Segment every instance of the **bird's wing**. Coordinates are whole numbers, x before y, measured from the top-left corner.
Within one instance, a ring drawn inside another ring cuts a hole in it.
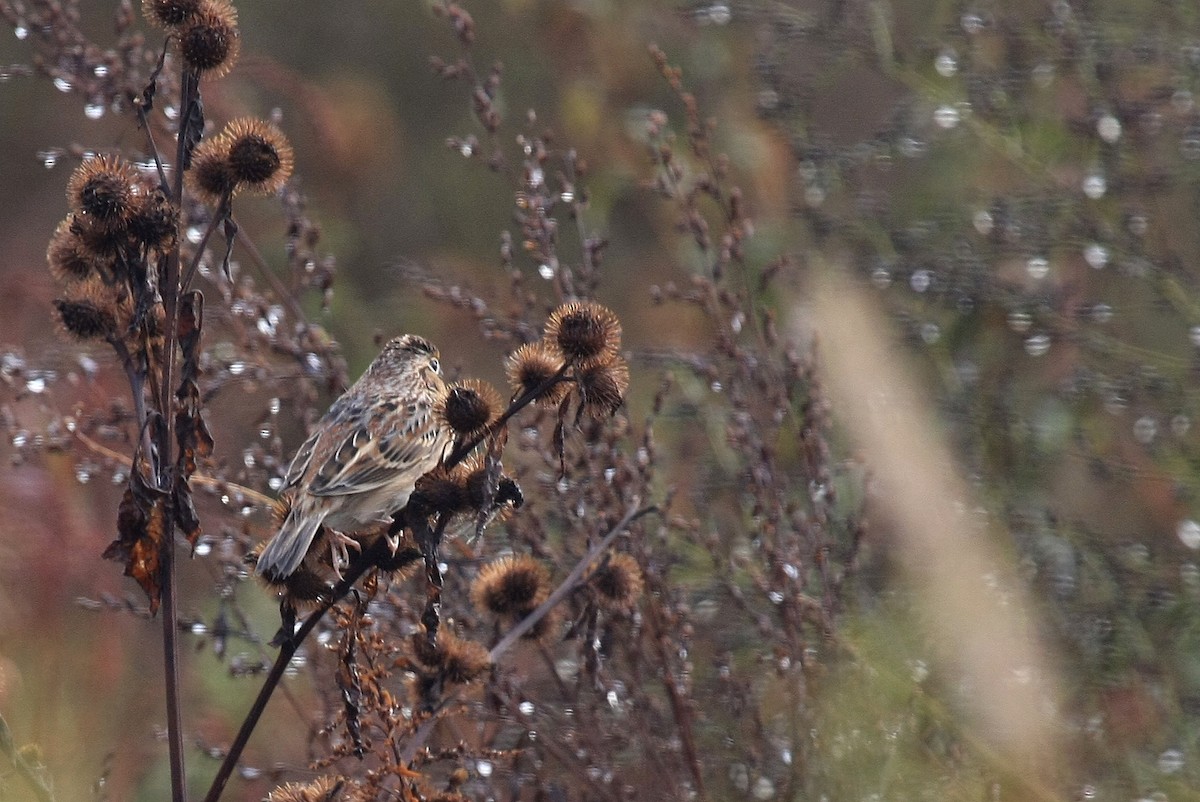
[[[386,485],[401,474],[411,474],[414,482],[420,474],[433,467],[441,456],[434,447],[439,434],[438,428],[432,420],[432,410],[426,406],[413,405],[404,426],[391,427],[379,425],[383,416],[375,417],[369,424],[355,426],[319,467],[307,486],[307,492],[315,496],[332,496],[352,494],[374,490]]]

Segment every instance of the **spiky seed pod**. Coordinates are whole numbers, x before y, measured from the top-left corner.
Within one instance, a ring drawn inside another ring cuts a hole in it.
[[[345,778],[325,776],[321,776],[311,781],[302,783],[298,782],[290,783],[280,786],[271,791],[266,798],[266,802],[330,802],[335,799],[341,800],[346,798],[340,792],[348,782]]]
[[[562,367],[563,361],[559,353],[546,345],[543,341],[524,344],[506,359],[506,372],[509,383],[515,393],[519,395],[537,388],[556,374]],[[551,387],[535,400],[538,405],[551,407],[557,406],[567,394],[570,388],[565,382],[561,381]]]
[[[471,586],[471,599],[478,610],[499,616],[523,615],[541,604],[548,596],[550,579],[548,570],[533,557],[526,555],[504,557],[488,564],[481,569]]]
[[[193,151],[191,165],[186,175],[189,189],[203,202],[211,206],[217,206],[232,195],[237,183],[228,160],[228,138],[223,136],[216,136],[202,141]]]
[[[616,355],[620,347],[622,330],[618,317],[610,310],[594,301],[566,303],[555,309],[545,324],[545,340],[558,350],[565,359],[581,364],[607,360]]]
[[[58,320],[68,334],[81,340],[97,339],[113,335],[116,331],[116,321],[111,313],[87,300],[54,299],[53,303],[57,312]]]
[[[276,126],[256,118],[240,118],[229,123],[222,135],[228,142],[227,161],[239,189],[262,194],[273,194],[281,188],[291,175],[294,165],[293,150],[288,140]]]
[[[156,188],[137,195],[129,223],[129,234],[143,245],[161,252],[171,248],[177,235],[179,220],[179,208],[168,200],[160,189]]]
[[[86,246],[78,235],[71,231],[71,219],[65,219],[58,224],[47,248],[47,262],[51,274],[59,283],[70,283],[84,280],[98,271],[104,265],[104,260],[100,259]]]
[[[202,0],[200,9],[178,29],[178,44],[181,56],[189,68],[199,74],[207,74],[213,77],[221,77],[231,69],[240,50],[240,37],[237,25],[237,11],[228,0]]]
[[[112,260],[129,242],[127,232],[121,228],[104,225],[87,214],[75,213],[67,218],[70,232],[77,237],[85,250],[108,264],[112,264]]]
[[[142,7],[143,14],[147,21],[156,27],[171,28],[178,26],[188,21],[198,13],[202,4],[202,0],[143,0]]]
[[[437,406],[437,412],[443,423],[460,436],[470,437],[481,432],[502,413],[502,402],[499,392],[488,382],[476,379],[469,379],[450,389],[446,395]]]
[[[480,677],[491,665],[490,655],[485,647],[477,642],[461,639],[449,631],[442,631],[438,637],[436,645],[430,645],[423,632],[415,633],[412,638],[414,653],[420,663],[446,680],[453,683],[466,684]]]
[[[632,609],[643,592],[644,581],[641,569],[636,560],[630,555],[623,553],[611,553],[607,561],[590,576],[589,583],[595,593],[595,597],[600,606],[613,611],[626,612]]]
[[[133,167],[118,157],[103,154],[85,160],[73,172],[67,186],[67,198],[72,210],[87,217],[97,225],[112,229],[123,229],[132,213],[134,197],[133,185],[138,179],[138,174]]]
[[[615,413],[622,403],[629,384],[629,369],[623,358],[615,357],[609,361],[593,364],[578,371],[576,379],[583,412],[596,418],[607,417]]]
[[[437,512],[450,515],[470,509],[471,503],[467,482],[470,471],[466,462],[449,469],[439,466],[417,479],[414,492],[409,501],[409,509],[416,509],[419,514],[431,514]]]

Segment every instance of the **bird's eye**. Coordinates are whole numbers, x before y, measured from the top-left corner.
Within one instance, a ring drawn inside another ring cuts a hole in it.
[[[440,361],[436,358],[431,358],[429,364],[434,373],[440,374]]]

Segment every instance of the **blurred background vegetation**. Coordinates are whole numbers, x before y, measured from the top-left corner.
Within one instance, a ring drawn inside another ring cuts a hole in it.
[[[734,715],[709,719],[704,757],[713,798],[869,800],[1030,798],[1119,800],[1200,799],[1200,501],[1196,498],[1200,415],[1200,207],[1200,8],[1189,2],[819,2],[673,3],[512,1],[474,5],[477,68],[503,63],[506,133],[552,131],[556,147],[573,147],[588,164],[586,226],[609,241],[598,298],[620,313],[635,370],[627,415],[644,419],[663,369],[661,355],[708,347],[712,324],[692,308],[655,304],[656,288],[687,285],[707,264],[670,206],[657,197],[645,131],[647,115],[661,108],[683,135],[683,108],[647,53],[657,43],[695,94],[755,225],[745,260],[751,275],[789,255],[768,296],[781,333],[802,343],[823,340],[809,313],[814,272],[842,273],[880,309],[875,337],[901,342],[970,494],[963,537],[990,531],[1031,600],[1032,625],[1053,687],[1053,769],[1033,779],[992,750],[967,711],[976,689],[941,660],[917,600],[930,590],[898,576],[889,516],[868,502],[864,539],[845,566],[849,588],[825,637],[812,637],[802,677],[779,663],[762,633],[722,631],[721,596],[705,596],[702,575],[682,578],[698,611],[697,663],[726,650],[758,680],[750,699],[766,729],[746,736]],[[94,404],[119,392],[56,336],[49,312],[55,289],[43,266],[46,241],[63,214],[71,148],[139,147],[134,124],[8,65],[30,64],[28,41],[9,28],[0,43],[0,370],[7,385],[0,420],[7,428],[0,471],[0,707],[20,742],[37,742],[65,798],[86,798],[102,775],[114,799],[159,799],[166,769],[153,721],[161,705],[156,630],[136,615],[98,613],[82,600],[134,598],[113,565],[100,563],[120,490],[63,453],[26,458],[19,447],[61,409],[27,369],[14,379],[12,359],[49,372]],[[353,377],[375,352],[374,337],[417,330],[440,344],[447,365],[500,382],[504,345],[479,341],[472,316],[430,303],[407,277],[411,266],[500,298],[510,280],[500,261],[501,231],[512,228],[513,185],[445,143],[452,137],[482,136],[466,92],[432,75],[428,58],[458,52],[453,35],[426,3],[259,0],[239,4],[244,53],[233,75],[206,88],[206,114],[217,121],[275,109],[297,152],[297,177],[338,274],[328,309],[310,296],[308,309],[342,345]],[[184,564],[184,613],[196,621],[186,692],[195,743],[226,741],[256,689],[207,648],[205,627],[217,606],[203,559]],[[736,496],[740,476],[707,467],[722,436],[693,426],[715,389],[686,381],[663,436],[673,450],[670,479],[700,499]],[[873,487],[852,426],[832,436],[834,475],[849,519]],[[307,737],[292,712],[256,735],[248,765],[303,767]],[[282,263],[283,224],[271,200],[251,199],[238,212],[271,263]],[[225,395],[213,410],[233,441],[254,427],[261,405]],[[81,4],[95,42],[109,41],[114,2]],[[267,789],[250,769],[230,798],[259,799]],[[784,732],[777,711],[801,704],[807,731]],[[246,599],[260,631],[270,629],[272,602]],[[298,680],[290,704],[303,709],[307,691]],[[802,787],[782,781],[802,761]],[[694,499],[694,514],[723,519]],[[773,753],[744,749],[743,736]],[[799,504],[814,488],[797,482]],[[978,575],[981,596],[997,590]]]

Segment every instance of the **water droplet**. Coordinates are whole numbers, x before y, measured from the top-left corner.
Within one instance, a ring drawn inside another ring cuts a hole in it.
[[[1040,256],[1036,256],[1028,259],[1026,265],[1027,274],[1034,280],[1039,280],[1043,279],[1048,275],[1050,267],[1048,260],[1044,257]]]
[[[541,186],[544,181],[544,172],[540,167],[535,167],[528,172],[528,183],[530,187],[536,188]]]
[[[323,372],[321,359],[316,353],[308,352],[305,357],[305,365],[308,371],[314,375],[321,375]]]
[[[493,772],[493,765],[491,762],[484,760],[479,760],[476,764],[476,770],[481,777],[490,777]]]
[[[171,104],[168,104],[163,107],[164,116],[171,120],[177,119],[179,114],[179,108]]]
[[[1093,200],[1097,200],[1105,195],[1107,188],[1106,179],[1102,173],[1094,172],[1087,175],[1083,180],[1081,186],[1082,190],[1086,197]]]
[[[973,226],[980,235],[985,236],[989,235],[992,231],[994,227],[994,222],[993,217],[988,210],[980,210],[973,216]]]
[[[1128,229],[1133,235],[1141,237],[1145,235],[1148,229],[1148,217],[1144,214],[1133,214],[1128,220]]]
[[[59,91],[65,93],[70,92],[72,88],[72,83],[67,79],[61,76],[53,79],[53,86]]]
[[[60,155],[57,151],[42,151],[37,154],[37,158],[42,162],[43,166],[47,169],[51,169],[56,166],[56,165]]]
[[[1024,347],[1027,354],[1034,357],[1039,357],[1044,355],[1049,351],[1051,344],[1051,340],[1048,334],[1042,333],[1030,336],[1025,340]]]
[[[940,328],[936,323],[928,322],[921,326],[920,331],[921,338],[925,344],[930,345],[936,344],[940,338]]]
[[[1155,420],[1149,416],[1142,416],[1135,421],[1133,428],[1133,434],[1136,440],[1143,445],[1147,445],[1153,441],[1157,434],[1157,424]]]
[[[75,479],[81,484],[88,484],[91,478],[91,471],[86,465],[78,465],[75,470]]]
[[[535,707],[533,703],[527,700],[522,702],[518,705],[518,709],[524,716],[531,716],[535,711]]]
[[[826,198],[826,193],[823,187],[817,184],[811,184],[805,187],[804,198],[807,205],[813,207],[818,207],[822,205]]]
[[[719,393],[723,391],[723,384],[719,381],[713,381],[710,385],[710,390],[715,393]]]
[[[268,481],[268,487],[272,490],[278,492],[283,486],[285,480],[281,477],[276,476],[270,478]]]
[[[734,333],[740,333],[743,327],[745,319],[744,313],[738,311],[730,321],[730,327]]]
[[[908,158],[917,158],[924,155],[927,149],[926,143],[914,137],[901,137],[898,143],[899,149],[902,155]]]
[[[28,27],[22,24],[20,24],[14,27],[14,34],[18,40],[24,40],[28,37],[29,31]]]
[[[1122,132],[1122,127],[1120,122],[1115,116],[1110,113],[1106,113],[1099,118],[1096,127],[1097,133],[1102,140],[1107,143],[1112,144],[1116,143],[1120,139]]]
[[[23,447],[28,443],[29,437],[29,433],[23,429],[14,434],[11,441],[13,446],[19,449]]]
[[[752,791],[753,795],[756,799],[763,800],[772,799],[775,795],[775,787],[772,781],[765,777],[760,777],[755,783]]]
[[[240,376],[244,374],[246,370],[246,363],[238,361],[230,364],[228,369],[231,375],[236,376]]]
[[[979,14],[971,12],[965,12],[960,19],[960,24],[966,34],[971,35],[979,33],[984,27],[985,23],[983,18]]]
[[[25,386],[28,391],[34,394],[39,394],[45,391],[47,384],[46,377],[39,375],[28,378]]]
[[[281,409],[281,400],[277,397],[273,397],[269,403],[269,411],[271,415],[278,415]]]
[[[1193,549],[1200,549],[1200,523],[1193,519],[1185,519],[1178,524],[1176,533],[1181,542],[1187,547]]]
[[[96,77],[101,78],[107,77],[109,73],[109,69],[107,65],[100,64],[93,67],[93,73]]]
[[[1092,308],[1090,314],[1091,319],[1094,323],[1103,324],[1110,322],[1114,314],[1111,306],[1104,303],[1097,303]]]
[[[245,449],[243,456],[243,462],[246,468],[253,468],[256,464],[256,458],[253,449]]]
[[[1040,89],[1046,89],[1052,84],[1055,76],[1055,67],[1051,64],[1044,63],[1035,66],[1032,72],[1032,79],[1035,86]]]
[[[604,477],[606,482],[611,483],[617,471],[613,468],[607,468],[604,472]]]
[[[1200,347],[1200,325],[1192,326],[1189,331],[1189,337],[1192,344],[1197,347]]]
[[[259,779],[262,775],[262,770],[258,768],[249,766],[243,766],[238,769],[239,776],[243,779],[252,780]]]
[[[1157,764],[1159,771],[1165,774],[1172,774],[1177,772],[1183,768],[1185,764],[1184,756],[1181,750],[1173,748],[1163,751],[1158,759]]]
[[[735,763],[730,766],[728,773],[730,781],[737,790],[744,793],[749,790],[750,782],[749,771],[745,764],[739,763]]]
[[[1194,101],[1193,94],[1190,90],[1181,88],[1177,90],[1173,93],[1170,101],[1173,109],[1180,115],[1190,114],[1194,106]]]
[[[943,77],[949,78],[954,76],[958,70],[957,52],[952,48],[946,48],[939,53],[935,60],[934,65],[935,71]]]
[[[191,634],[199,636],[204,635],[208,633],[208,628],[203,622],[195,622],[191,625],[190,630]]]
[[[84,114],[88,119],[95,120],[102,118],[105,114],[106,108],[103,102],[93,101],[88,103],[84,107]]]
[[[947,130],[952,129],[957,126],[960,121],[960,114],[957,108],[949,105],[944,105],[937,108],[934,113],[934,120],[936,125],[941,128]]]
[[[542,263],[538,268],[538,272],[541,278],[545,280],[551,280],[554,276],[554,270],[547,264]]]
[[[1187,415],[1180,413],[1171,418],[1170,427],[1173,435],[1178,438],[1182,438],[1186,436],[1190,430],[1191,424],[1190,419]]]
[[[198,226],[190,226],[186,229],[185,236],[188,242],[192,244],[199,244],[203,238],[203,230]]]
[[[1083,255],[1085,260],[1090,267],[1098,270],[1103,268],[1108,264],[1110,256],[1107,248],[1099,243],[1091,243],[1085,247]]]
[[[206,538],[199,541],[196,546],[194,552],[195,556],[203,557],[208,556],[212,551],[213,545],[211,540]]]
[[[880,290],[886,289],[891,283],[891,274],[889,270],[881,266],[875,268],[871,275],[871,282]]]
[[[1010,329],[1016,333],[1024,333],[1028,331],[1032,324],[1032,316],[1027,312],[1019,310],[1014,310],[1008,314],[1007,321]]]
[[[784,596],[781,592],[777,591],[772,591],[768,593],[768,597],[772,603],[777,605],[781,604],[784,600]]]
[[[913,290],[918,293],[923,293],[928,290],[932,282],[932,272],[925,269],[915,270],[910,278],[910,285]]]

